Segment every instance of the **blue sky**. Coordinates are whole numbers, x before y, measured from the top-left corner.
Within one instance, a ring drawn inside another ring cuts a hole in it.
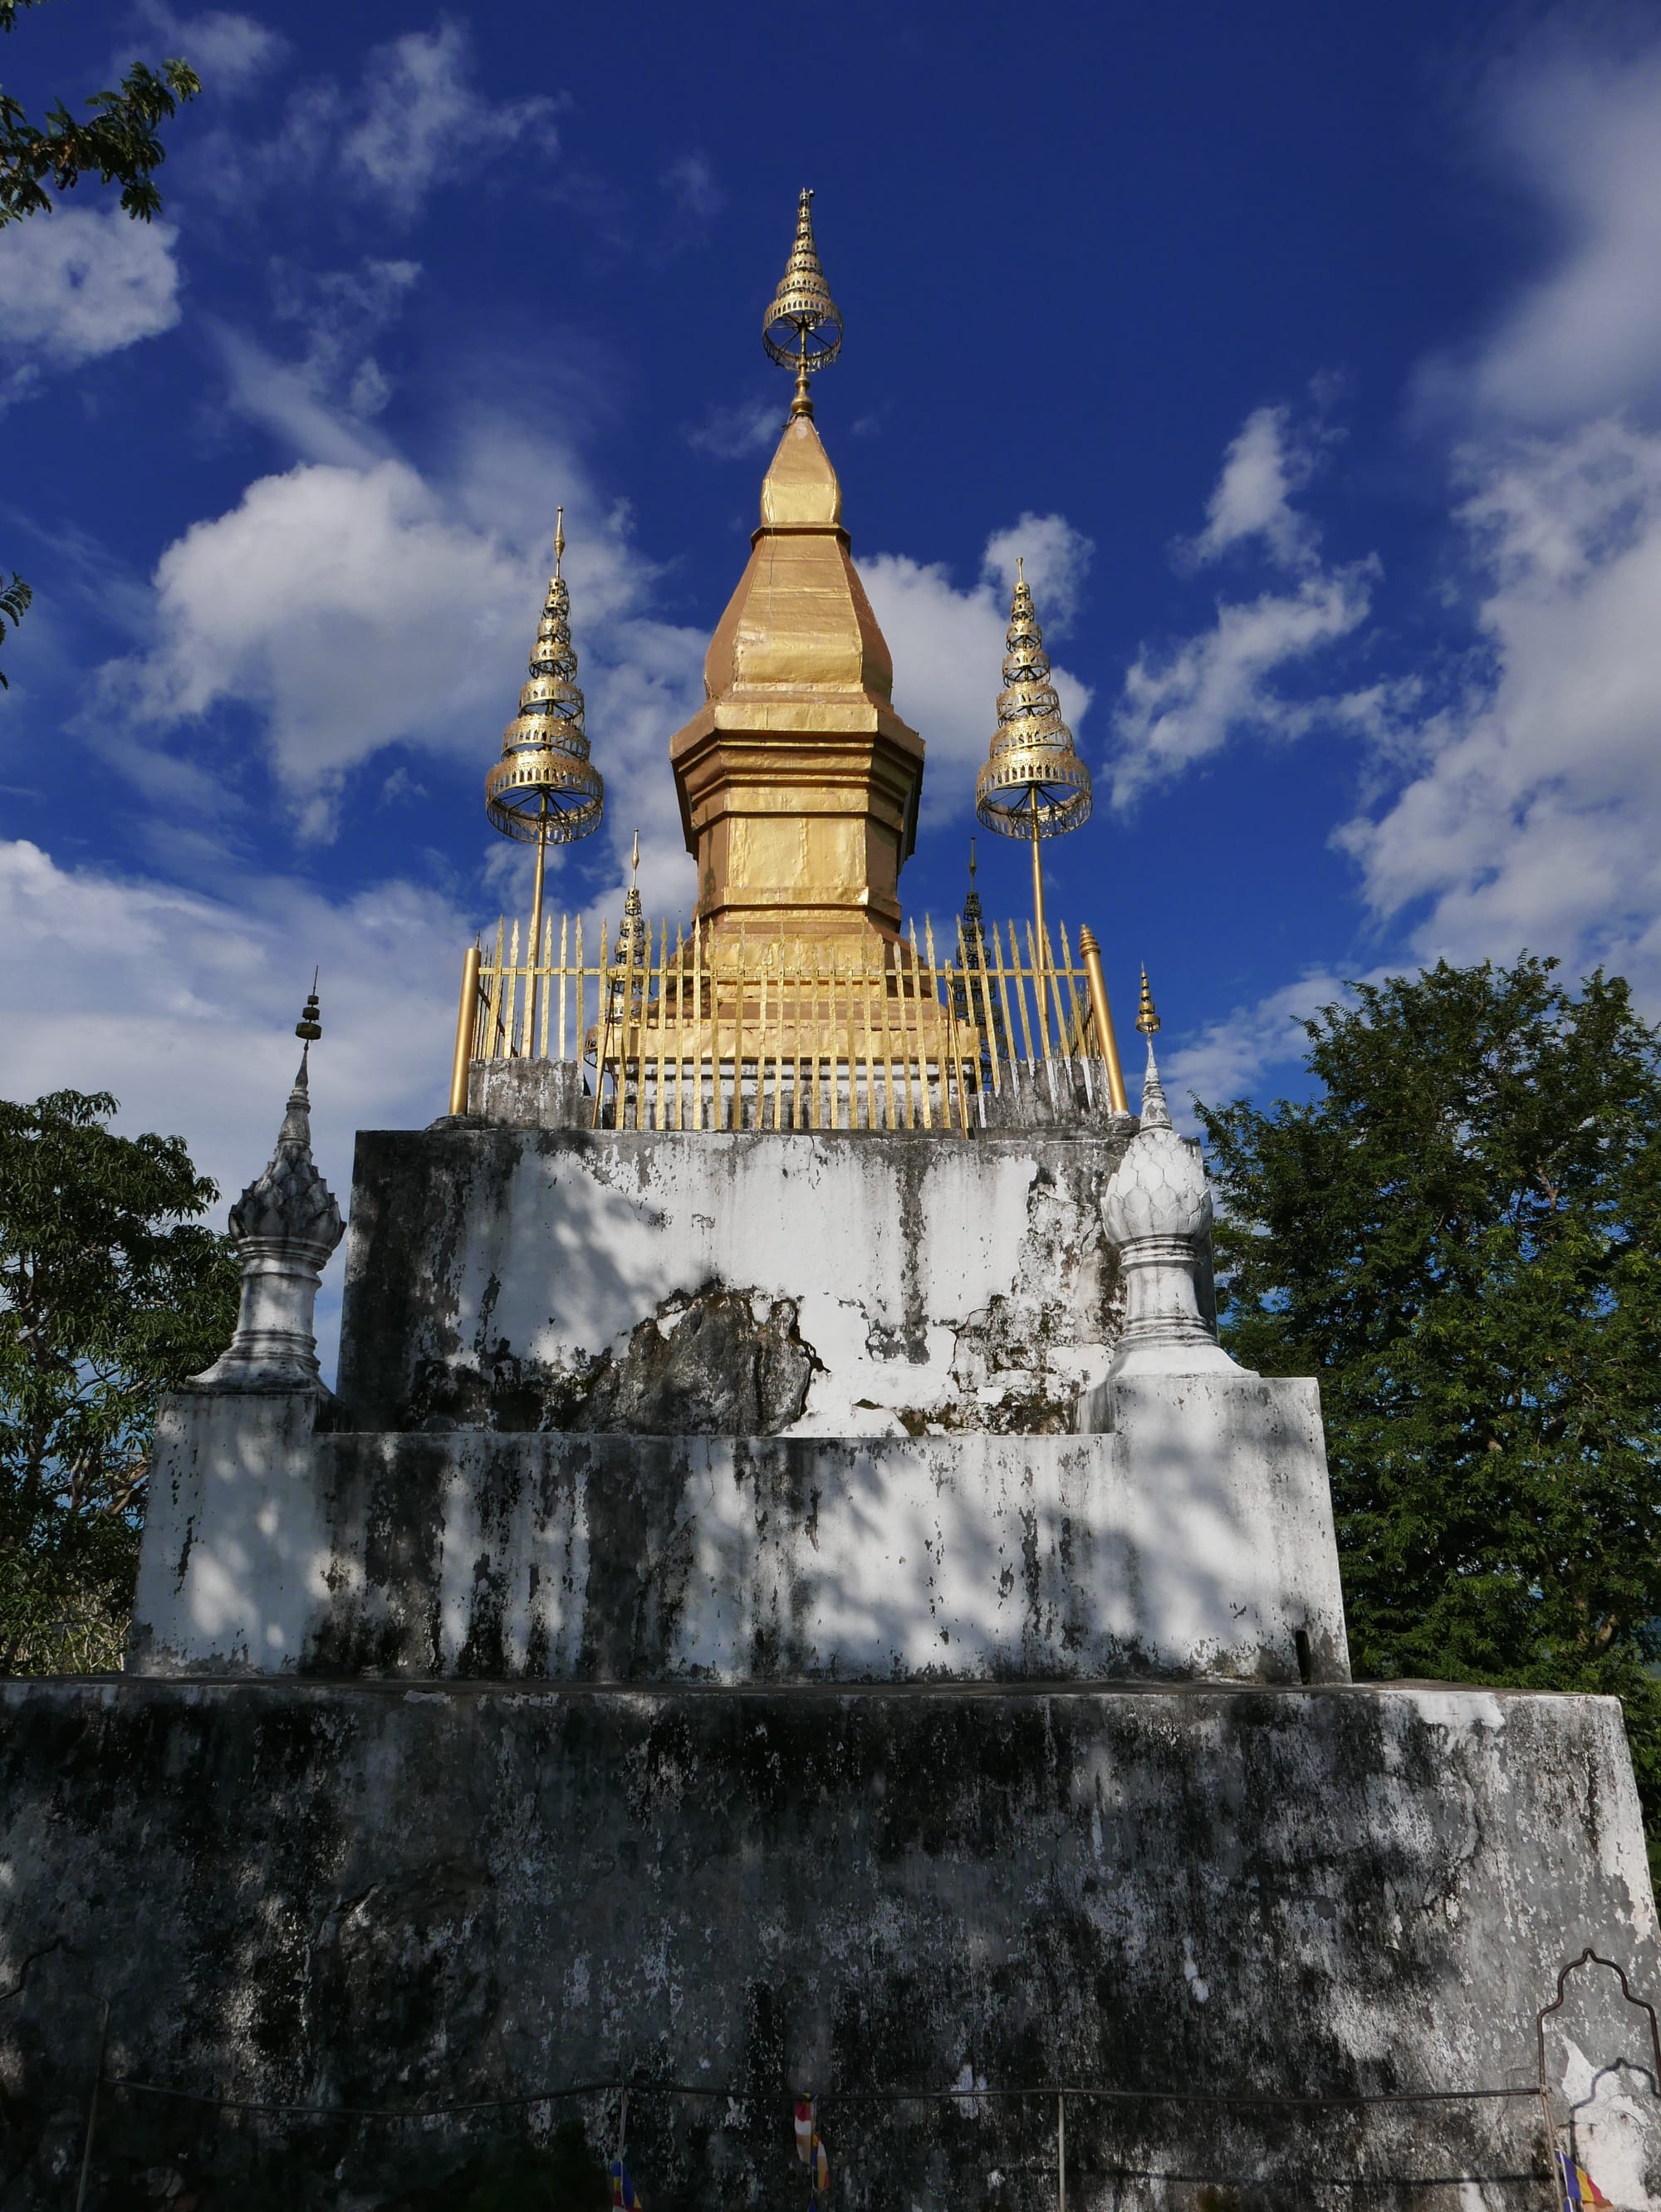
[[[10,1095],[67,1084],[115,1090],[127,1125],[177,1128],[231,1191],[264,1159],[313,963],[322,963],[326,1037],[313,1074],[322,1157],[343,1188],[355,1127],[421,1122],[442,1109],[461,948],[524,889],[523,858],[487,827],[482,786],[517,697],[563,501],[575,630],[608,818],[554,887],[561,904],[615,910],[636,827],[649,906],[677,915],[688,902],[666,744],[698,698],[706,640],[743,565],[761,476],[790,394],[758,337],[806,182],[847,343],[815,391],[858,562],[894,653],[897,702],[929,744],[922,839],[900,888],[917,915],[961,903],[976,768],[991,728],[1014,556],[1023,550],[1097,802],[1088,828],[1049,852],[1053,907],[1097,930],[1125,1022],[1141,958],[1155,974],[1173,1090],[1270,1095],[1297,1080],[1294,1017],[1354,975],[1531,948],[1621,968],[1661,1012],[1661,16],[1647,10],[1425,5],[952,6],[455,10],[390,0],[231,13],[51,0],[0,46],[0,80],[33,111],[106,82],[130,56],[186,55],[207,88],[172,129],[161,223],[131,226],[95,186],[0,237],[0,559],[37,588],[0,702],[0,1032]],[[981,837],[981,888],[995,913],[1022,905],[1025,855]]]

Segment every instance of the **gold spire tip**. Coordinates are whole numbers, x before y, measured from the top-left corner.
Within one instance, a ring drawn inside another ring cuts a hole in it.
[[[529,678],[520,691],[518,714],[504,732],[501,757],[486,779],[487,816],[505,836],[538,845],[537,890],[532,918],[540,918],[543,849],[548,843],[570,843],[597,829],[603,812],[603,781],[591,762],[584,695],[576,680],[579,664],[572,637],[570,591],[561,572],[566,542],[562,505],[555,508],[555,564],[529,660]]]
[[[1062,715],[1029,586],[1024,576],[1024,557],[1019,556],[1003,667],[1003,687],[997,702],[997,723],[976,785],[976,813],[981,825],[1001,835],[1034,838],[1052,837],[1082,825],[1089,817],[1092,803],[1091,777]]]
[[[638,829],[633,834],[631,865],[632,877],[637,877],[640,856],[640,842]]]
[[[1150,990],[1145,964],[1142,966],[1139,1007],[1136,1025],[1137,1029],[1150,1040],[1161,1025]]]
[[[843,320],[827,284],[815,240],[811,216],[812,188],[803,187],[799,196],[796,232],[786,269],[763,319],[763,345],[771,360],[796,372],[796,388],[791,415],[812,416],[813,405],[809,389],[809,375],[833,362],[840,353],[843,337]]]

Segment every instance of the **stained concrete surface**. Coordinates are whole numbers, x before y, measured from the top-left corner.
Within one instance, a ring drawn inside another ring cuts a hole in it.
[[[1529,2086],[1537,2017],[1567,1956],[1591,1943],[1654,1991],[1661,1963],[1631,1773],[1613,1700],[1440,1689],[588,1689],[119,1680],[0,1684],[0,2203],[22,2212],[70,2202],[104,2001],[111,2074],[245,2098],[359,2106],[502,2096],[585,2079],[677,2082],[731,2093],[700,2102],[640,2094],[630,2112],[631,2164],[653,2210],[796,2200],[788,2094],[819,2091],[840,2206],[1053,2205],[1053,2103],[838,2105],[857,2090],[1084,2087],[1256,2096]],[[1068,2113],[1069,2203],[1087,2208],[1380,2206],[1427,2212],[1553,2203],[1535,2100],[1329,2109],[1074,2100]],[[104,2099],[91,2203],[138,2205],[148,2172],[176,2170],[204,2211],[383,2205],[505,2136],[549,2130],[566,2107],[425,2124],[242,2120],[117,2090]],[[1576,2144],[1616,2203],[1648,2205],[1661,2179],[1653,2103],[1615,2063],[1648,2059],[1647,2030],[1609,2008],[1605,1975],[1552,2019],[1547,2063],[1555,2095],[1580,2098]],[[615,2113],[599,2095],[579,2106],[602,2148]]]
[[[516,1430],[605,1426],[586,1414],[590,1397],[627,1358],[636,1332],[655,1320],[665,1338],[713,1294],[751,1301],[762,1329],[779,1301],[791,1304],[790,1340],[811,1364],[805,1395],[781,1431],[833,1436],[916,1432],[931,1425],[1006,1432],[1065,1431],[1079,1395],[1105,1375],[1117,1331],[1118,1273],[1100,1223],[1100,1195],[1130,1135],[1129,1121],[950,1138],[918,1133],[617,1133],[446,1121],[424,1132],[364,1132],[358,1139],[343,1317],[338,1392],[358,1426],[381,1431],[454,1424]],[[636,1433],[686,1433],[681,1411],[646,1394],[632,1401]]]
[[[1103,1433],[1078,1437],[767,1437],[311,1433],[308,1401],[185,1393],[167,1404],[160,1425],[129,1662],[142,1672],[252,1670],[643,1680],[1226,1678],[1289,1682],[1347,1679],[1348,1648],[1314,1387],[1234,1371],[1105,1386]]]

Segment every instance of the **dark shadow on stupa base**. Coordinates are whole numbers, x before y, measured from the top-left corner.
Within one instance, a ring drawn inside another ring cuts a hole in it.
[[[14,1681],[0,1686],[0,1841],[7,1983],[38,1953],[0,2016],[9,2206],[60,2204],[77,2156],[106,1999],[111,2075],[258,2102],[363,2107],[525,2097],[540,2089],[632,2079],[630,2161],[654,2205],[758,2203],[797,2188],[789,2096],[817,2088],[844,2204],[1054,2203],[1054,2087],[1143,2093],[1150,2101],[1069,2100],[1069,2201],[1090,2206],[1197,2205],[1201,2184],[1240,2187],[1240,2205],[1354,2202],[1337,2184],[1367,2178],[1368,2203],[1551,2203],[1538,2098],[1331,2107],[1215,2101],[1526,2088],[1535,2081],[1535,2025],[1571,1942],[1621,1960],[1644,1990],[1661,1966],[1619,1707],[1611,1700],[1435,1687],[1011,1685],[670,1688],[237,1679]],[[142,2173],[168,2166],[211,2182],[210,2203],[381,2205],[506,2141],[548,2140],[562,2106],[425,2122],[235,2115],[126,2090],[106,2093],[98,2124],[95,2203],[142,2202]],[[1629,2017],[1594,1986],[1555,2027],[1549,2060],[1559,2117],[1635,2044]],[[1032,2092],[980,2105],[858,2103],[856,2093],[950,2089]],[[1654,2125],[1637,2097],[1622,2121],[1640,2179]],[[581,2102],[594,2146],[609,2153],[615,2098]],[[653,2081],[731,2093],[711,2100],[647,2094]]]

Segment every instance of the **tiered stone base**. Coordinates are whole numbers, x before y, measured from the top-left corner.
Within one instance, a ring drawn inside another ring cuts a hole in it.
[[[126,1680],[9,1682],[0,1690],[0,2197],[17,2212],[72,2203],[105,2002],[110,2075],[264,2102],[358,2106],[458,2102],[624,2077],[730,2093],[697,2100],[639,2091],[630,2101],[630,2166],[652,2208],[806,2203],[791,2140],[789,2093],[817,2090],[839,2208],[1053,2205],[1057,2086],[1146,2093],[1146,2101],[1070,2097],[1065,2118],[1070,2207],[1555,2204],[1537,2099],[1322,2107],[1191,2100],[1525,2087],[1536,2079],[1536,2021],[1565,1963],[1591,1944],[1652,1996],[1661,1986],[1655,1918],[1619,1709],[1607,1700],[1404,1687],[618,1689]],[[413,2122],[235,2113],[106,2088],[94,2136],[88,2205],[136,2206],[160,2190],[208,2207],[444,2205],[443,2177],[504,2139],[542,2136],[574,2112],[608,2151],[615,2098]],[[1610,2002],[1612,1976],[1578,1974],[1546,2037],[1554,2119],[1582,2098],[1574,2144],[1611,2199],[1641,2206],[1661,2185],[1661,2107],[1619,2059],[1651,2063],[1647,2022]],[[1031,2094],[980,2104],[856,2102],[853,2094],[981,2085]]]

